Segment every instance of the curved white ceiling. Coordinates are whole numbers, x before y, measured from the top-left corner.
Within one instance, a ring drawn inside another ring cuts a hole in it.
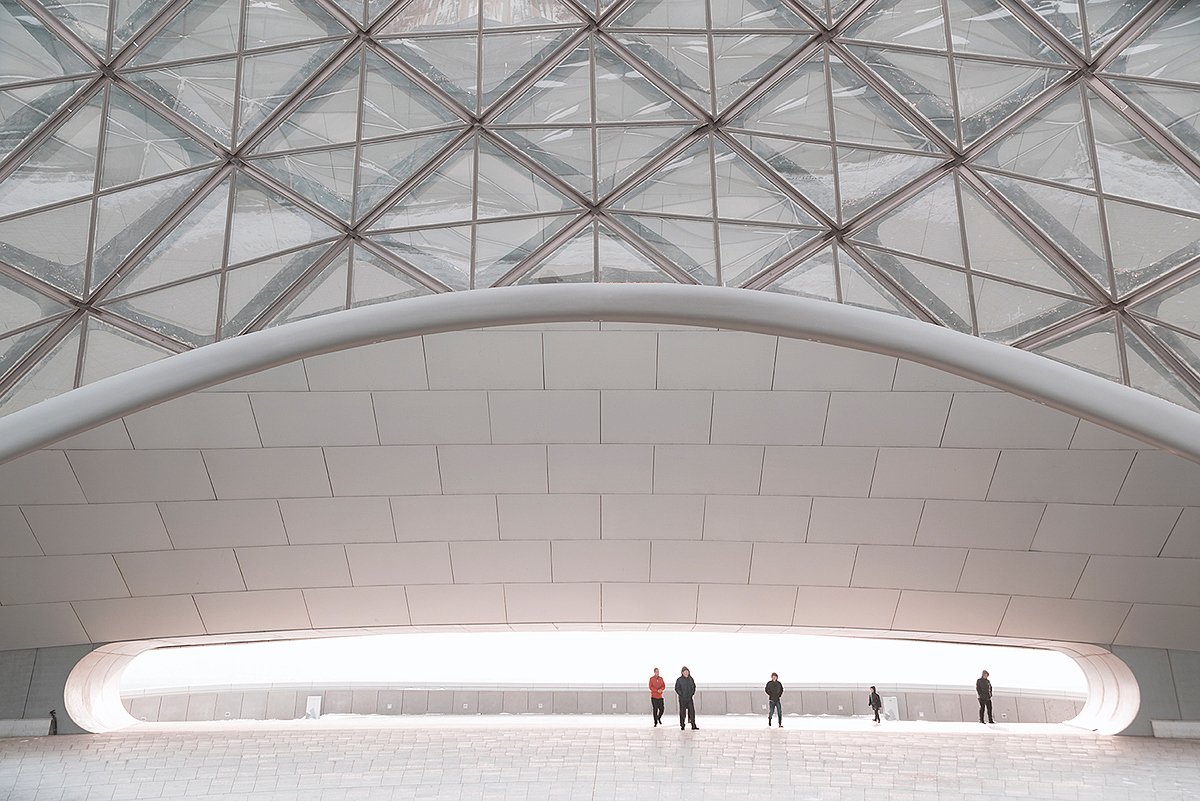
[[[0,466],[0,509],[6,531],[0,565],[0,641],[5,648],[194,635],[419,625],[797,626],[1200,649],[1200,466],[1057,410],[900,358],[765,334],[662,325],[582,322],[430,334],[305,358],[136,412]],[[208,363],[203,349],[140,370],[163,395],[220,379],[218,363],[237,373],[282,360],[288,348],[327,350],[342,322],[345,342],[377,339],[380,325],[451,328],[423,314],[461,302],[460,326],[501,321],[497,305],[531,296],[563,298],[559,318],[596,316],[597,298],[634,298],[654,306],[668,296],[617,287],[550,288],[472,293],[361,310],[213,346],[231,356]],[[820,303],[855,318],[855,327],[933,360],[915,344],[928,332],[991,349],[988,343],[919,324]],[[782,319],[816,325],[805,303],[776,297]],[[715,304],[710,321],[736,319],[737,302]],[[989,359],[978,369],[1036,381]],[[710,289],[712,299],[767,296]],[[1137,402],[1155,400],[1099,380]],[[880,330],[861,326],[863,315],[887,322]],[[108,385],[131,391],[133,372]],[[765,311],[753,325],[783,325]],[[947,347],[944,361],[972,361]],[[1051,364],[995,345],[996,352]],[[173,376],[171,362],[199,372]]]

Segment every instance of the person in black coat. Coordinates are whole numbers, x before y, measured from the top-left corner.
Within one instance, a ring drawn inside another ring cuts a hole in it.
[[[880,710],[882,706],[882,701],[874,686],[870,686],[869,705],[874,711],[874,723],[880,723]]]
[[[783,685],[779,682],[777,673],[771,673],[771,679],[765,686],[765,691],[769,698],[768,715],[768,728],[771,724],[772,714],[778,712],[778,726],[782,728],[782,708],[780,699],[783,692]]]
[[[992,685],[989,679],[989,672],[984,670],[981,677],[976,682],[976,687],[980,710],[979,712],[980,724],[985,723],[984,717],[985,709],[987,714],[987,719],[986,723],[994,724],[992,708]]]
[[[679,700],[679,714],[681,731],[685,728],[685,714],[690,723],[693,730],[698,730],[695,719],[694,697],[696,690],[696,686],[688,668],[684,666],[681,670],[681,676],[676,680],[674,688]]]

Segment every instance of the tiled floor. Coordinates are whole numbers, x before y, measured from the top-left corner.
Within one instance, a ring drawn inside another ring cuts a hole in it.
[[[1200,799],[1200,741],[1101,737],[1060,726],[904,723],[875,726],[862,719],[788,718],[786,729],[769,729],[757,717],[702,718],[700,731],[648,727],[643,717],[499,717],[329,718],[313,722],[153,725],[119,733],[0,740],[0,796],[17,801],[166,798],[277,801],[376,799],[587,799],[591,801],[658,799],[852,799],[888,801],[927,799],[1096,799],[1100,801]]]

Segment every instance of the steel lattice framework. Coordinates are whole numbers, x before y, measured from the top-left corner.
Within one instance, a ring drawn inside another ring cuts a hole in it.
[[[291,320],[413,295],[525,283],[663,281],[793,293],[905,315],[1036,352],[1199,410],[1200,401],[1200,4],[1167,0],[827,0],[542,0],[0,0],[0,414],[167,355]]]

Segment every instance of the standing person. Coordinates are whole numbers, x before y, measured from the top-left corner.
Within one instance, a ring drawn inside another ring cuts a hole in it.
[[[987,713],[987,719],[986,723],[994,724],[992,708],[992,685],[989,679],[989,671],[983,670],[982,675],[976,682],[976,687],[980,710],[979,713],[980,724],[985,723],[984,717],[985,709]]]
[[[653,713],[654,727],[656,727],[660,724],[664,709],[663,692],[665,688],[665,681],[660,675],[659,669],[657,667],[653,669],[653,675],[649,680],[649,687]]]
[[[695,719],[694,697],[696,690],[696,686],[688,668],[684,666],[681,670],[681,676],[676,680],[674,688],[679,700],[679,715],[681,731],[685,728],[685,714],[690,723],[693,730],[698,730]]]
[[[771,675],[771,679],[765,686],[765,691],[769,699],[768,728],[771,724],[772,714],[777,712],[778,716],[778,726],[782,729],[782,710],[780,698],[783,692],[783,687],[781,683],[778,679],[778,674],[773,672]]]
[[[870,686],[869,705],[874,711],[874,723],[880,723],[880,711],[882,704],[881,699],[876,690],[876,686]]]

